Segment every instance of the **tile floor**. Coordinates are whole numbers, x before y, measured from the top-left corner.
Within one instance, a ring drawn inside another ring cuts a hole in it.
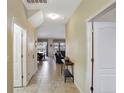
[[[67,83],[64,83],[64,79],[60,72],[61,72],[60,69],[61,71],[60,67],[61,68],[59,64],[56,64],[54,60],[50,58],[48,59],[47,60],[42,62],[43,63],[39,65],[39,68],[37,72],[33,77],[28,86],[23,88],[14,88],[14,93],[80,93],[76,87],[71,80],[68,80]]]

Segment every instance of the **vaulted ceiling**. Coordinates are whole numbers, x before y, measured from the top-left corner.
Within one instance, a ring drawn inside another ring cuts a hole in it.
[[[42,24],[48,25],[46,24],[65,24],[69,18],[73,13],[78,6],[82,0],[47,0],[47,3],[40,2],[40,0],[23,0],[23,2],[27,10],[27,15],[30,22],[31,20],[31,22],[34,26],[34,27],[38,28]],[[28,2],[31,1],[31,3]],[[32,2],[33,1],[35,2]]]

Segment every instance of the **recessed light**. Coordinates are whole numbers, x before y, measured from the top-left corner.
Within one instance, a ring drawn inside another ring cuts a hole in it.
[[[49,13],[51,14],[46,15],[53,20],[58,19],[63,17],[59,15],[54,13]]]

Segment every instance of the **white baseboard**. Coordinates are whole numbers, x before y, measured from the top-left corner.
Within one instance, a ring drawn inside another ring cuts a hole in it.
[[[78,85],[76,81],[74,81],[74,83],[80,92],[80,93],[84,93]]]
[[[33,73],[27,81],[25,86],[27,86],[31,80],[33,76],[34,76],[38,69],[35,69],[37,70],[33,72]]]

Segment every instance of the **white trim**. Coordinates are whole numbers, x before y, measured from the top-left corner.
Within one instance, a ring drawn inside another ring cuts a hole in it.
[[[86,67],[87,65],[86,69],[87,68],[86,70],[87,74],[86,72],[86,76],[85,79],[86,77],[85,86],[85,92],[88,93],[91,86],[91,63],[92,53],[91,55],[92,51],[92,46],[91,48],[92,44],[92,23],[91,22],[87,22],[87,33],[86,31],[87,37],[87,60]]]
[[[33,77],[36,73],[38,69],[32,74],[33,75],[28,78],[27,76],[27,79],[29,80],[27,80],[25,84],[27,84],[23,87],[25,87],[29,84]]]
[[[84,93],[78,85],[75,79],[74,83],[78,89],[80,93]]]
[[[22,33],[23,31],[23,38],[22,36],[23,40],[23,86],[26,86],[28,84],[26,83],[27,77],[27,34],[25,29],[23,29]]]
[[[13,86],[15,89],[16,87],[23,87],[23,79],[20,77],[21,78],[21,85],[19,84],[19,86],[16,86],[14,85],[14,73],[15,71],[14,71],[14,67],[16,66],[14,65],[15,60],[14,59],[15,59],[15,52],[14,51],[15,51],[15,48],[14,48],[16,45],[15,45],[15,40],[14,37],[15,37],[15,33],[18,32],[18,31],[15,31],[15,27],[17,27],[19,29],[19,32],[20,32],[20,39],[21,39],[21,42],[20,42],[21,43],[21,47],[20,48],[21,48],[21,51],[20,51],[22,56],[22,27],[18,25],[17,22],[15,21],[15,19],[13,19],[12,29],[13,29]],[[21,69],[21,73],[20,72],[21,76],[23,76],[23,61],[21,57],[21,61],[20,62],[22,63],[20,65],[21,65],[21,68],[20,69]],[[14,17],[13,17],[14,18]]]
[[[27,39],[27,32],[26,32],[26,29],[24,29],[19,21],[17,18],[13,16],[13,19],[12,19],[12,34],[14,34],[14,24],[15,24],[21,28],[23,34],[23,31],[26,33],[26,39]],[[26,74],[27,71],[26,70],[27,70],[27,65],[26,65],[27,63],[24,62],[24,59],[23,59],[23,69],[22,70],[24,71],[22,73],[23,73],[23,87],[27,85],[27,81],[26,81],[27,80],[27,75]],[[26,55],[25,54],[26,62],[27,62],[27,48],[26,48]],[[27,47],[27,40],[26,40],[26,47]],[[13,38],[13,44],[14,44],[14,38]],[[23,50],[23,53],[24,53],[24,50]],[[24,55],[23,55],[23,58],[24,58]],[[14,51],[14,48],[13,51]],[[13,56],[13,57],[15,57]],[[24,40],[23,40],[24,41]],[[24,42],[23,43],[24,43]],[[24,47],[24,46],[23,47]],[[14,62],[14,61],[13,61]],[[26,66],[25,66],[26,65]],[[13,72],[14,73],[14,72]],[[14,82],[14,81],[13,81]],[[14,83],[13,84],[14,84]]]
[[[114,0],[108,4],[101,9],[93,15],[87,19],[86,18],[86,22],[89,22],[90,21],[100,14],[104,11],[106,11],[107,7],[108,9],[109,7],[114,5],[115,3],[116,5],[116,1]]]

